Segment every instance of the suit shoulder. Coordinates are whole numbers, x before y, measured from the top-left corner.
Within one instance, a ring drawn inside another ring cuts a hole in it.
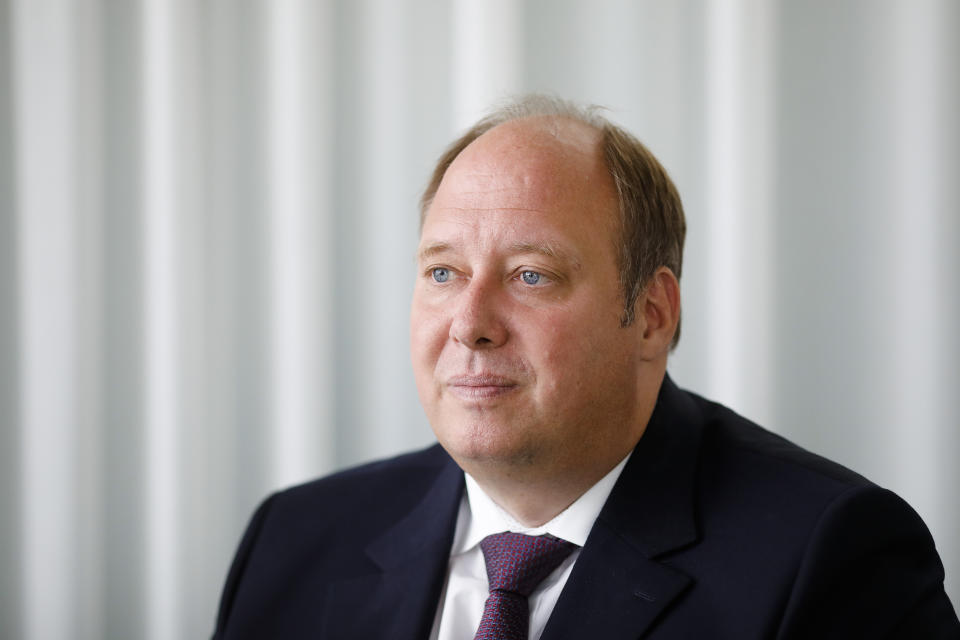
[[[332,567],[345,558],[361,563],[366,562],[363,549],[420,504],[430,489],[438,484],[449,487],[450,495],[456,494],[457,467],[438,445],[424,450],[362,465],[274,493],[263,502],[246,531],[242,564],[246,566],[246,555],[258,557],[253,567],[272,567],[269,571],[280,571],[283,566],[294,572],[300,563],[310,561],[323,566],[327,575],[337,572]],[[322,555],[320,549],[337,549],[337,554]]]
[[[687,392],[703,417],[702,455],[708,465],[712,459],[721,460],[781,474],[815,485],[831,485],[839,492],[856,487],[871,487],[875,485],[858,473],[838,463],[810,451],[738,414],[725,406],[692,393]]]
[[[425,449],[403,454],[389,458],[365,463],[277,492],[275,502],[295,508],[301,508],[306,505],[320,503],[327,509],[338,504],[357,507],[364,502],[375,500],[379,503],[387,496],[394,502],[403,502],[403,497],[408,494],[412,499],[422,495],[426,487],[432,483],[440,471],[454,463],[440,446],[435,444]]]
[[[257,510],[238,550],[225,587],[217,627],[217,637],[243,632],[241,637],[298,637],[308,625],[314,625],[328,595],[326,586],[380,573],[382,566],[376,558],[386,532],[399,530],[415,514],[436,514],[439,520],[455,511],[462,488],[462,472],[438,446],[417,452],[366,464],[272,494]]]

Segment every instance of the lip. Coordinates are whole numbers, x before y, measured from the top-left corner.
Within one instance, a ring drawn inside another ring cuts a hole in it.
[[[450,377],[445,385],[452,394],[466,400],[480,400],[500,398],[518,389],[518,384],[514,379],[494,374],[479,374],[475,375],[465,375]]]

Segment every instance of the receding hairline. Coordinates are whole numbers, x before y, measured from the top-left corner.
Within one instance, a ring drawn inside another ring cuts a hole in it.
[[[445,152],[436,166],[434,173],[421,199],[420,206],[420,224],[421,228],[438,189],[446,172],[461,153],[487,133],[505,124],[527,120],[543,119],[547,121],[561,122],[566,121],[586,128],[594,134],[594,139],[589,142],[598,150],[602,149],[603,139],[607,132],[619,128],[601,114],[606,108],[596,104],[583,105],[554,96],[542,94],[531,94],[515,99],[508,99],[498,104],[480,120],[456,140]]]

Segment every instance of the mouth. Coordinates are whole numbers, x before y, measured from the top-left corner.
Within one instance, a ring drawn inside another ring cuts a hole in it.
[[[475,401],[479,400],[496,399],[505,396],[519,388],[518,382],[510,378],[491,374],[480,374],[478,375],[471,375],[455,376],[447,380],[446,387],[454,395],[462,399]]]

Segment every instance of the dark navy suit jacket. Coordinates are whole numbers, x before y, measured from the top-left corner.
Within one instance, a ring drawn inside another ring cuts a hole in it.
[[[960,624],[943,588],[943,568],[924,523],[903,500],[846,469],[805,451],[720,406],[679,389],[667,377],[650,422],[596,522],[543,633],[542,639],[744,639],[960,638]],[[440,598],[459,505],[464,488],[462,471],[438,445],[427,450],[360,467],[273,495],[256,512],[239,548],[225,586],[214,637],[221,639],[427,639]]]

